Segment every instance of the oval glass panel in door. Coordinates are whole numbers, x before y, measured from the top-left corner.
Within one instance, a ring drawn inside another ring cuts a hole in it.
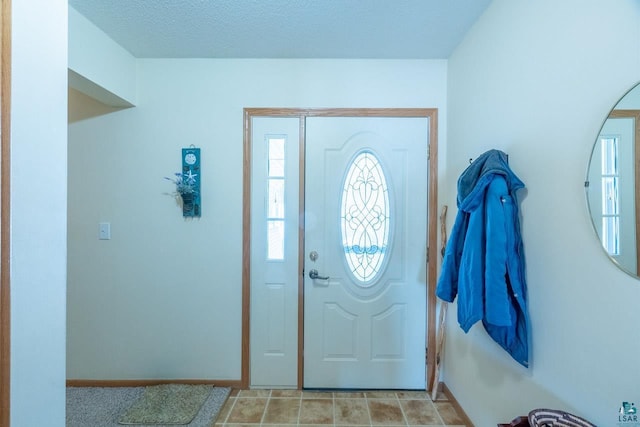
[[[390,207],[387,180],[379,160],[373,152],[366,150],[357,154],[349,165],[344,182],[341,203],[341,227],[342,243],[347,264],[355,279],[363,286],[371,286],[380,271],[383,264],[389,243]]]

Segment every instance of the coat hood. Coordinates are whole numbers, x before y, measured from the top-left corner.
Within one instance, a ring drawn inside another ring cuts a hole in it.
[[[458,208],[468,212],[472,211],[482,203],[482,199],[486,187],[493,179],[496,175],[500,175],[504,177],[506,181],[508,190],[511,195],[517,190],[524,187],[524,183],[513,173],[508,164],[508,158],[506,154],[499,150],[493,149],[484,153],[472,162],[461,175],[458,180],[458,193],[457,200]]]

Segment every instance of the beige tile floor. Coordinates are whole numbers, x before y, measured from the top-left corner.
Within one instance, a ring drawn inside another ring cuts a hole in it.
[[[464,422],[450,402],[441,394],[434,403],[426,392],[412,391],[317,392],[294,390],[233,390],[217,418],[215,426],[253,427],[258,426],[325,426],[373,426],[377,427],[390,426],[421,426],[438,427],[449,426],[464,427]]]

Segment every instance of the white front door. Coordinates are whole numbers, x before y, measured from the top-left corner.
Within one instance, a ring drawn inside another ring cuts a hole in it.
[[[426,118],[339,117],[311,117],[306,120],[305,190],[304,301],[304,388],[425,389],[426,307],[427,303],[426,266],[428,171],[427,151],[429,122]],[[317,278],[309,277],[312,270],[317,271]]]

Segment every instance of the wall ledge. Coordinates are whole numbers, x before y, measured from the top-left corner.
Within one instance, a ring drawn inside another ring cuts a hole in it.
[[[96,100],[106,105],[114,107],[124,107],[126,108],[135,106],[132,103],[120,97],[114,93],[101,86],[70,69],[68,69],[68,84],[71,88],[75,89]]]

